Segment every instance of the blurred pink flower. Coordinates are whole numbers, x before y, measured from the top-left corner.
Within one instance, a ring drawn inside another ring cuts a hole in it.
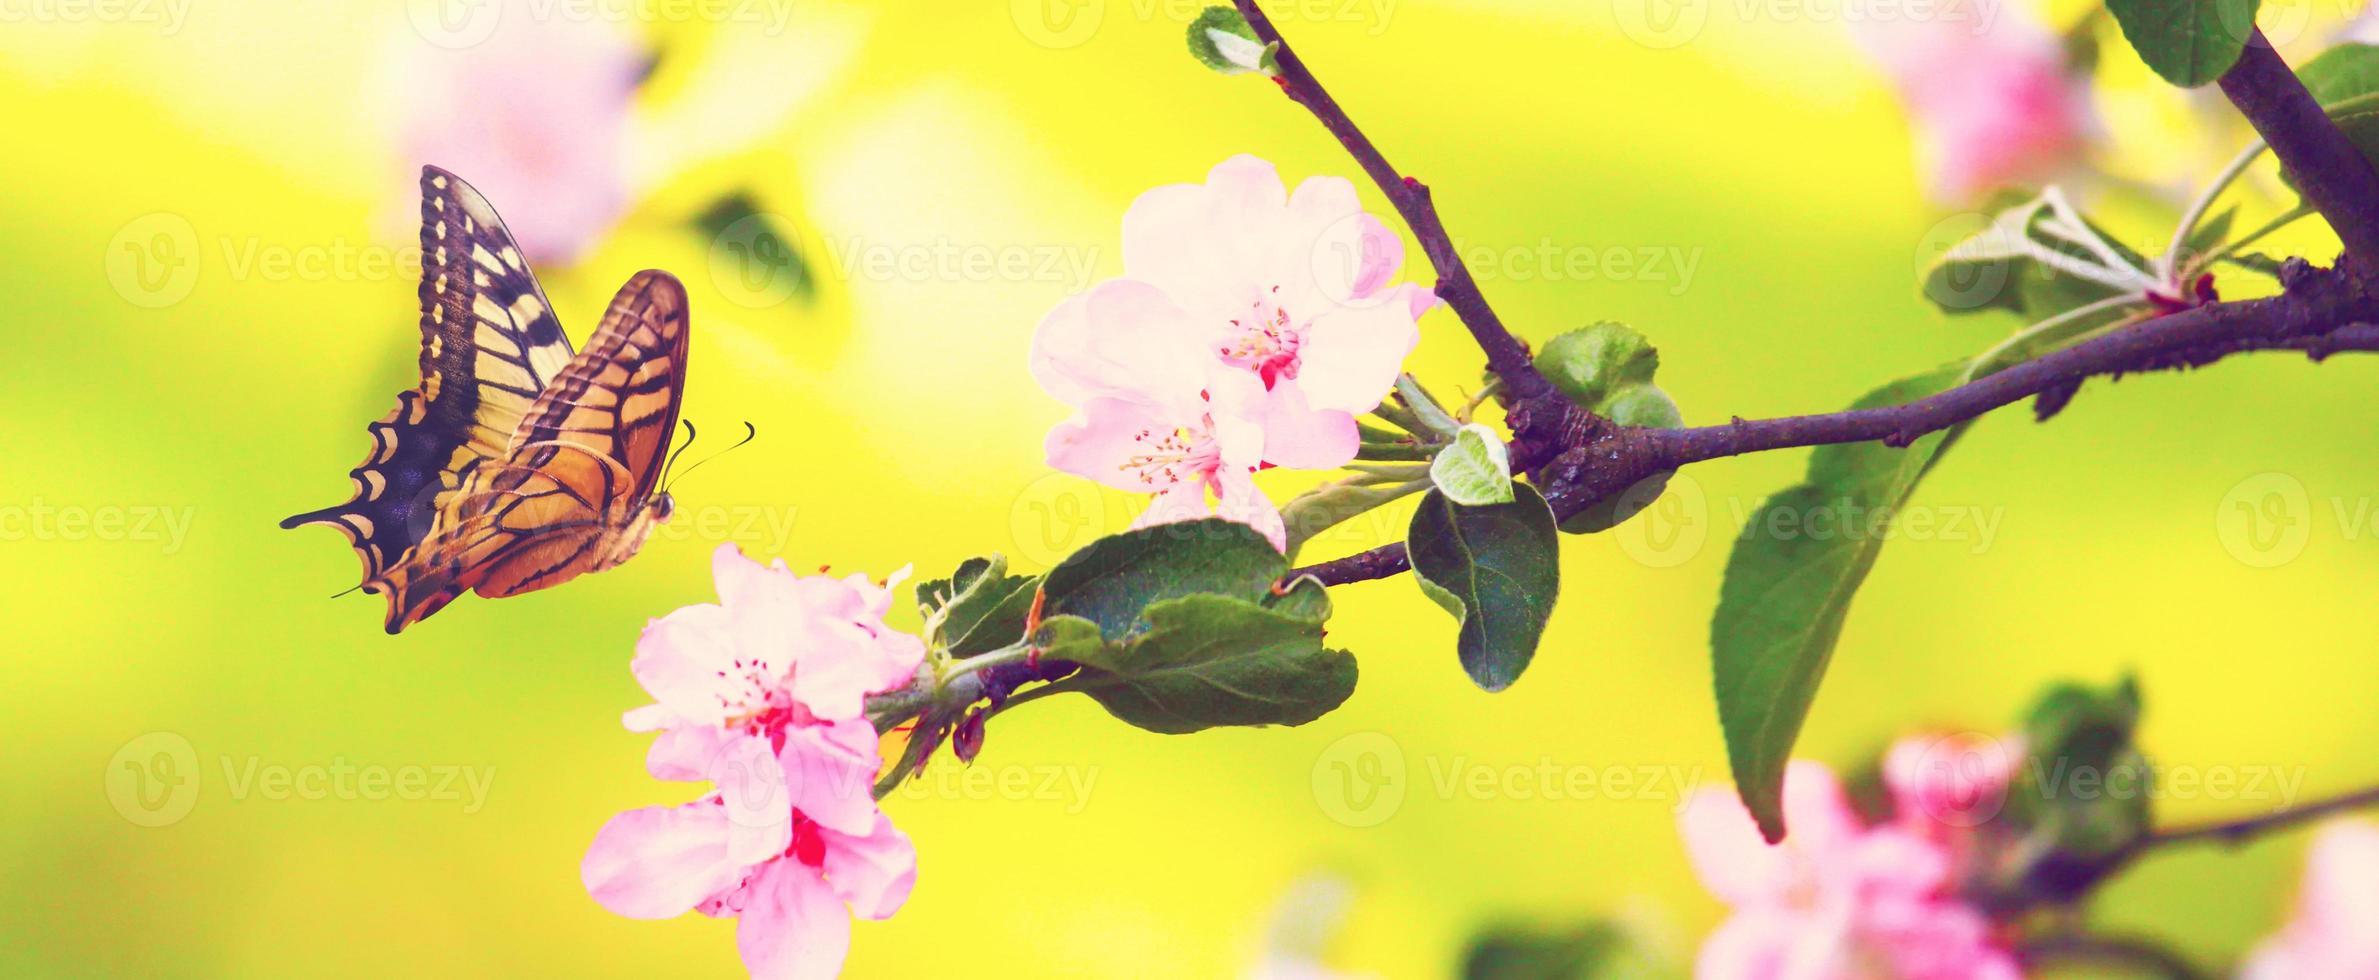
[[[1897,826],[1864,827],[1830,771],[1818,763],[1796,760],[1787,769],[1783,804],[1789,835],[1780,845],[1767,845],[1733,792],[1715,788],[1696,791],[1680,815],[1681,832],[1692,864],[1707,889],[1734,908],[1734,914],[1706,939],[1697,958],[1696,976],[1708,980],[1848,980],[1882,975],[1913,980],[2010,980],[2021,976],[2013,955],[1994,941],[1990,920],[1949,893],[1951,858],[1940,846]]]
[[[655,779],[712,782],[714,792],[678,807],[649,807],[617,815],[599,832],[582,863],[582,882],[595,900],[616,913],[634,918],[669,918],[695,909],[712,916],[739,916],[738,945],[755,977],[833,976],[849,948],[849,917],[886,918],[904,902],[915,875],[915,849],[877,807],[870,790],[880,763],[874,726],[862,715],[864,696],[906,685],[924,659],[922,641],[884,626],[892,582],[872,583],[863,577],[795,576],[780,561],[762,567],[729,544],[718,549],[712,562],[721,602],[684,607],[648,626],[631,669],[656,703],[629,711],[622,720],[631,731],[658,731],[646,764]]]
[[[1949,881],[1964,881],[1986,861],[1982,828],[2000,814],[2023,755],[2020,739],[1967,733],[1906,736],[1893,744],[1882,759],[1881,774],[1893,804],[1892,825],[1935,845],[1947,859]]]
[[[474,8],[473,20],[489,19],[493,28],[481,41],[473,34],[404,35],[393,74],[399,103],[398,133],[406,191],[396,199],[413,204],[412,181],[422,164],[434,164],[461,175],[502,209],[509,229],[532,262],[568,263],[590,249],[625,210],[631,200],[626,152],[631,101],[647,54],[631,23],[607,17],[541,17],[521,0],[507,0],[492,7]]]
[[[1080,413],[1049,435],[1051,465],[1126,489],[1160,494],[1144,524],[1205,515],[1209,490],[1220,497],[1223,516],[1250,522],[1281,542],[1278,513],[1245,477],[1263,465],[1327,470],[1352,460],[1358,443],[1355,415],[1370,411],[1386,396],[1419,337],[1417,319],[1436,299],[1418,284],[1392,282],[1403,264],[1403,245],[1383,223],[1362,211],[1351,183],[1341,178],[1310,178],[1288,194],[1271,164],[1242,154],[1214,167],[1204,184],[1167,185],[1145,192],[1123,220],[1125,274],[1060,303],[1036,330],[1030,367],[1044,389]]]
[[[1852,24],[1853,37],[1886,72],[1917,129],[1920,170],[1927,175],[1928,193],[1941,204],[1966,205],[2003,186],[2050,181],[2080,158],[2091,122],[2086,88],[2069,69],[2061,40],[2012,5],[1951,17],[1872,19]]]
[[[2341,980],[2379,979],[2379,824],[2356,820],[2337,820],[2324,825],[2313,838],[2294,918],[2255,949],[2241,969],[2242,980],[2293,980],[2297,978],[2337,978]]]

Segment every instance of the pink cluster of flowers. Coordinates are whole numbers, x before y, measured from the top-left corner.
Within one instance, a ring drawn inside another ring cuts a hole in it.
[[[831,976],[839,972],[850,943],[850,916],[885,919],[905,902],[914,881],[917,857],[910,841],[878,808],[870,792],[880,765],[875,728],[863,715],[864,697],[908,685],[924,659],[923,641],[885,626],[892,586],[907,570],[880,584],[861,577],[794,576],[781,561],[760,566],[730,544],[719,547],[712,563],[721,602],[684,607],[649,624],[639,641],[631,670],[656,702],[627,712],[622,721],[632,731],[658,731],[646,767],[658,780],[710,782],[713,791],[688,804],[642,808],[617,815],[602,828],[581,863],[583,884],[598,903],[621,916],[654,920],[696,911],[715,917],[738,916],[737,941],[744,962],[756,978]]]
[[[1733,907],[1733,915],[1706,939],[1697,957],[1696,976],[1713,980],[1830,980],[1882,975],[1917,980],[2011,980],[2022,975],[2016,958],[1989,917],[1960,897],[1956,887],[1973,855],[1974,829],[1998,811],[2018,754],[1998,740],[1909,739],[1893,749],[1883,768],[1895,813],[1885,822],[1869,824],[1855,811],[1832,772],[1818,762],[1794,761],[1786,772],[1783,807],[1789,834],[1781,844],[1767,845],[1731,789],[1697,790],[1680,815],[1681,833],[1697,876],[1712,893]]]
[[[1076,409],[1073,418],[1050,431],[1045,449],[1051,466],[1124,490],[1154,495],[1135,527],[1218,514],[1257,528],[1280,547],[1286,539],[1281,514],[1250,478],[1266,466],[1327,470],[1351,461],[1359,444],[1355,419],[1385,398],[1419,336],[1417,320],[1437,299],[1419,284],[1394,282],[1403,264],[1403,244],[1381,221],[1361,209],[1353,184],[1342,178],[1310,177],[1289,194],[1271,164],[1242,154],[1214,167],[1204,183],[1161,186],[1139,196],[1123,219],[1124,274],[1065,301],[1044,318],[1034,337],[1030,369],[1045,391]]]
[[[2061,39],[2012,5],[1962,16],[1931,18],[1906,17],[1853,24],[1853,36],[1887,75],[1916,128],[1920,169],[1927,176],[1928,192],[1938,203],[1966,206],[2005,186],[2052,181],[2076,166],[2086,153],[2093,123],[2086,81],[2071,68]]]

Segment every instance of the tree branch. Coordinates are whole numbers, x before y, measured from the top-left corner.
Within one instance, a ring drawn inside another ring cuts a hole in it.
[[[2211,842],[2232,846],[2244,843],[2264,834],[2275,832],[2330,815],[2379,805],[2379,787],[2373,787],[2258,816],[2156,832],[2144,837],[2132,850],[2142,850],[2178,843]]]
[[[2350,139],[2336,126],[2260,30],[2256,30],[2234,66],[2216,82],[2293,175],[2303,195],[2333,227],[2360,272],[2379,271],[2379,176]]]
[[[1717,458],[1779,449],[1873,440],[1902,446],[1928,433],[1966,422],[1997,408],[2046,393],[2068,390],[2089,378],[2204,366],[2233,354],[2257,351],[2296,351],[2317,361],[2340,351],[2379,352],[2379,297],[2336,270],[2318,270],[2293,259],[2282,275],[2288,291],[2276,297],[2206,305],[2137,323],[1905,405],[1674,429],[1610,428],[1599,437],[1571,444],[1540,469],[1540,486],[1561,518],[1655,473]],[[1408,569],[1401,542],[1296,570],[1335,585],[1392,576]]]

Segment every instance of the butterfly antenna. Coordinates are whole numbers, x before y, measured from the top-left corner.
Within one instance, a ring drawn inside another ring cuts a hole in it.
[[[665,488],[669,481],[669,474],[675,463],[695,441],[697,434],[695,427],[690,420],[681,420],[688,434],[684,442],[679,445],[670,455],[665,462],[661,483]]]
[[[756,438],[756,427],[746,420],[747,435],[735,444],[700,460],[688,466],[686,470],[676,474],[676,478],[681,480],[701,466],[751,442]]]

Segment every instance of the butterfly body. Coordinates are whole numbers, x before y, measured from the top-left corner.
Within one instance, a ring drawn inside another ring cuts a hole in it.
[[[390,634],[434,613],[466,590],[493,598],[538,590],[628,561],[675,506],[656,486],[682,399],[688,325],[686,293],[674,277],[654,269],[636,274],[616,295],[584,352],[573,352],[538,283],[492,207],[462,180],[433,166],[422,173],[421,385],[399,395],[396,410],[369,426],[373,450],[350,474],[357,492],[347,503],[290,517],[282,527],[325,524],[345,532],[364,564],[362,590],[387,596]]]

